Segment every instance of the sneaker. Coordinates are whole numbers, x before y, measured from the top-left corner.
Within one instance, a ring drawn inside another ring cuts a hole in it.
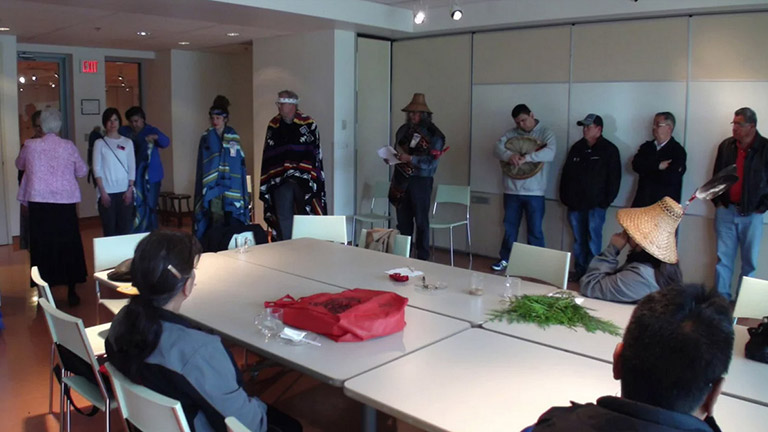
[[[508,262],[504,260],[499,260],[499,261],[491,265],[491,269],[495,271],[502,271],[506,269],[508,265]]]

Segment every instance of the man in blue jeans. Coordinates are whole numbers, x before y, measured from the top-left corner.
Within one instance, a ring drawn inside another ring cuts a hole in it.
[[[534,175],[526,178],[515,178],[503,173],[504,192],[504,224],[505,232],[499,254],[499,261],[490,266],[495,271],[503,271],[507,267],[512,245],[516,241],[523,213],[526,217],[528,244],[545,247],[542,225],[545,207],[544,197],[549,162],[554,159],[557,144],[554,132],[539,122],[529,108],[524,104],[518,104],[513,109],[511,115],[517,127],[506,132],[497,142],[495,148],[495,156],[501,161],[517,167],[530,163],[544,165]],[[524,155],[510,150],[506,146],[507,141],[516,137],[532,137],[540,143],[537,149]]]
[[[730,300],[732,293],[731,284],[735,257],[738,249],[741,257],[741,277],[753,275],[757,266],[763,226],[763,215],[768,208],[768,140],[760,135],[756,128],[757,118],[756,114],[751,108],[745,107],[736,110],[732,123],[732,136],[724,140],[718,147],[714,169],[715,173],[731,165],[736,164],[739,180],[722,194],[712,200],[716,207],[715,226],[717,241],[717,259],[715,281],[718,292]]]
[[[573,144],[568,154],[561,174],[560,191],[560,199],[568,209],[568,220],[573,232],[574,238],[573,252],[575,260],[575,270],[568,279],[576,282],[583,276],[593,257],[600,254],[602,247],[602,232],[607,207],[612,203],[618,194],[621,178],[621,162],[618,149],[615,145],[602,136],[603,120],[599,115],[590,114],[576,123],[583,128],[583,138]]]

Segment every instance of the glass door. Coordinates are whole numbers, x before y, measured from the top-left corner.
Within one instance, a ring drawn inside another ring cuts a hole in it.
[[[18,103],[20,143],[24,143],[27,139],[35,137],[43,132],[34,129],[40,124],[33,124],[32,118],[35,112],[50,107],[61,111],[63,120],[60,135],[69,139],[67,107],[65,87],[66,81],[66,69],[65,64],[66,58],[62,56],[40,55],[26,53],[19,55],[17,66]]]

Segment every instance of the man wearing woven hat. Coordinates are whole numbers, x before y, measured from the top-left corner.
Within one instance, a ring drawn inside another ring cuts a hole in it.
[[[717,241],[717,259],[715,279],[716,290],[730,300],[732,291],[731,284],[735,257],[738,249],[741,257],[741,278],[745,276],[753,276],[757,267],[759,249],[762,237],[763,215],[768,209],[768,140],[760,135],[756,128],[757,118],[756,114],[751,108],[745,107],[735,111],[732,127],[732,137],[725,139],[718,147],[714,169],[715,173],[735,163],[739,180],[723,193],[712,200],[716,207],[715,226]]]
[[[599,255],[593,258],[580,282],[580,291],[584,296],[618,302],[636,302],[650,293],[682,282],[682,275],[678,263],[675,232],[683,213],[682,207],[671,198],[665,197],[651,206],[640,208],[626,208],[618,210],[617,218],[624,231],[614,234],[605,250]],[[619,267],[618,256],[626,245],[630,247],[625,264]]]
[[[444,153],[445,136],[432,121],[432,113],[426,103],[424,93],[414,93],[412,101],[401,110],[407,113],[405,123],[396,131],[395,148],[398,153],[398,159],[402,162],[395,165],[389,193],[389,200],[396,207],[397,217],[397,229],[404,235],[413,236],[415,223],[415,240],[418,259],[425,260],[430,258],[429,243],[429,210],[433,185],[433,177],[437,169],[439,157]]]
[[[291,90],[283,90],[278,93],[277,105],[279,112],[268,124],[265,141],[262,163],[260,185],[260,198],[264,205],[264,218],[268,225],[277,232],[280,240],[291,239],[294,214],[309,215],[327,215],[325,184],[319,133],[317,125],[313,119],[298,109],[299,96]]]
[[[515,168],[522,168],[526,166],[536,166],[532,175],[513,176],[506,172],[502,165],[502,172],[504,187],[504,209],[505,213],[503,222],[505,230],[499,253],[499,261],[491,265],[493,271],[502,271],[506,269],[512,246],[517,239],[520,224],[524,212],[527,224],[527,242],[531,245],[545,247],[542,225],[545,208],[544,196],[547,184],[548,164],[554,159],[557,145],[555,133],[539,121],[525,104],[518,104],[513,109],[511,115],[517,127],[509,130],[498,140],[494,148],[494,154],[501,162]],[[526,139],[534,142],[536,147],[523,153],[510,150],[506,143]]]
[[[574,143],[568,153],[561,174],[560,189],[560,199],[568,210],[567,214],[574,238],[573,252],[575,260],[575,270],[570,279],[577,282],[585,272],[587,267],[594,256],[600,253],[602,246],[602,231],[605,220],[606,210],[618,195],[621,179],[621,162],[618,148],[602,135],[603,121],[601,116],[591,113],[576,123],[583,128],[583,138]]]

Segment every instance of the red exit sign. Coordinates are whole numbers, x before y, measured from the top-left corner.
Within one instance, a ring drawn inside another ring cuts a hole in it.
[[[82,73],[86,73],[93,74],[98,73],[98,61],[94,60],[82,60],[81,65],[81,71]]]

